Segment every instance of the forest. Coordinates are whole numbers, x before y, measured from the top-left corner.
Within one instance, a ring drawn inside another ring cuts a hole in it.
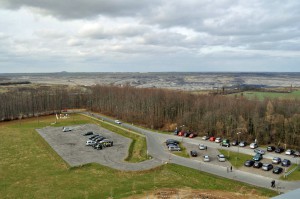
[[[194,94],[188,92],[153,88],[136,88],[129,86],[109,86],[97,85],[92,87],[64,88],[66,87],[25,89],[17,91],[11,91],[0,93],[0,119],[4,121],[36,116],[53,114],[58,113],[64,109],[84,108],[96,112],[115,117],[121,120],[154,129],[166,131],[174,131],[175,127],[182,128],[182,130],[195,132],[199,135],[211,135],[225,137],[232,139],[237,139],[237,132],[241,132],[240,139],[251,142],[255,139],[261,144],[286,145],[290,147],[299,149],[300,143],[300,100],[281,100],[275,99],[255,100],[249,100],[241,96],[204,95]]]

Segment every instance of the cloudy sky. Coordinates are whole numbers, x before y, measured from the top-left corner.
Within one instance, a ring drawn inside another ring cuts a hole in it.
[[[196,0],[32,0],[0,0],[0,73],[19,72],[57,72],[61,71],[78,72],[116,72],[137,71],[142,72],[165,71],[273,71],[300,72],[300,0],[294,0]]]

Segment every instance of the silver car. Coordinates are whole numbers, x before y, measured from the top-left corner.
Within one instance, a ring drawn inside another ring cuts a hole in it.
[[[208,147],[203,144],[199,144],[199,149],[202,150],[206,150],[207,148]]]
[[[210,157],[208,155],[204,155],[203,157],[203,161],[206,162],[210,162]]]
[[[222,154],[218,154],[220,155],[217,155],[219,161],[221,162],[225,162],[226,160],[225,156]]]

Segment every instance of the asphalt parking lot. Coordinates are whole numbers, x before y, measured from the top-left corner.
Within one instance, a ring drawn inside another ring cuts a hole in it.
[[[94,162],[117,169],[122,170],[143,170],[152,168],[161,164],[161,161],[154,159],[149,160],[139,163],[129,163],[124,161],[128,154],[128,149],[131,143],[131,139],[124,137],[94,124],[84,124],[86,125],[67,126],[73,130],[67,132],[63,132],[61,127],[48,127],[40,129],[37,129],[37,131],[49,144],[70,166],[77,166]],[[89,136],[84,136],[82,135],[87,132],[92,130],[96,134],[101,135],[113,141],[113,147],[107,147],[101,150],[97,150],[90,146],[86,146],[86,142]]]

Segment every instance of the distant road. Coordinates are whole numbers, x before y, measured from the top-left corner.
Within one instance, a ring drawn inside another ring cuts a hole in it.
[[[175,139],[180,141],[182,140],[187,143],[199,145],[200,143],[204,143],[210,147],[216,148],[220,148],[220,144],[213,143],[206,141],[201,140],[200,138],[196,139],[183,138],[177,136],[157,133],[132,125],[125,123],[119,124],[121,125],[116,124],[116,126],[122,126],[122,127],[142,134],[146,136],[148,153],[153,157],[163,162],[168,163],[168,162],[180,165],[199,170],[219,176],[235,180],[249,184],[270,189],[270,183],[274,179],[238,170],[234,170],[233,172],[227,172],[227,167],[224,167],[207,163],[201,162],[194,160],[174,155],[168,151],[164,149],[163,144],[166,139]],[[280,180],[276,180],[276,183],[280,192],[285,192],[296,189],[300,188],[300,181],[292,182],[284,181]],[[106,121],[114,123],[114,119],[101,115],[93,113],[85,112],[83,114],[90,116]],[[240,147],[238,152],[253,155],[253,150]],[[231,147],[225,149],[235,151],[238,149]],[[267,154],[263,157],[272,158],[272,155]],[[293,160],[293,162],[296,163],[296,159]],[[280,157],[284,157],[282,154]]]

